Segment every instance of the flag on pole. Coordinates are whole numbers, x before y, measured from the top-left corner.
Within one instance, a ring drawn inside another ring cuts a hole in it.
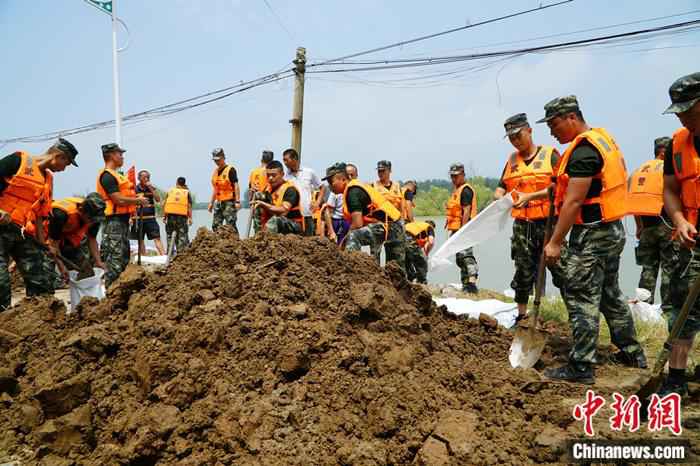
[[[110,15],[112,14],[112,0],[105,1],[103,0],[85,0],[88,4],[92,5],[104,12]]]

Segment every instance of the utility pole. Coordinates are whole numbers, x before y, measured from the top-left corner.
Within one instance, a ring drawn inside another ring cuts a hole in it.
[[[293,103],[293,112],[292,117],[289,121],[292,125],[292,140],[291,145],[297,152],[301,158],[302,127],[303,117],[304,82],[305,78],[306,49],[302,47],[298,47],[296,51],[296,58],[292,61],[296,66],[294,71],[295,73],[295,79]]]
[[[112,36],[112,48],[113,70],[113,92],[114,102],[116,139],[115,141],[120,147],[122,143],[121,136],[121,128],[122,130],[121,118],[119,88],[119,72],[118,59],[117,36],[117,21],[118,21],[115,10],[116,1],[111,2]]]

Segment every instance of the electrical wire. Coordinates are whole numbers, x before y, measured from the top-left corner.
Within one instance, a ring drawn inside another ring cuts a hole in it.
[[[275,11],[270,4],[268,0],[263,0],[265,4],[271,13],[275,18],[280,27],[284,30],[290,39],[290,40],[294,41],[296,40],[292,33],[290,31],[285,25],[279,16]]]

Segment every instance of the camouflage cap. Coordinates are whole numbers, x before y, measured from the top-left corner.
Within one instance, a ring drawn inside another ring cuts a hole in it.
[[[216,148],[212,150],[212,160],[218,160],[226,158],[224,152],[223,148]]]
[[[122,148],[116,143],[109,143],[101,146],[102,153],[104,154],[117,151],[118,152],[126,152],[126,150]]]
[[[672,104],[663,112],[664,114],[673,113],[675,114],[684,112],[690,109],[696,103],[700,100],[700,72],[696,72],[682,77],[676,80],[669,88],[669,93]]]
[[[661,148],[664,148],[670,143],[671,139],[670,137],[663,136],[665,137],[660,137],[655,139],[654,142],[654,151],[655,151]]]
[[[72,165],[77,166],[79,165],[75,162],[75,158],[78,154],[78,151],[72,143],[67,140],[63,138],[59,138],[57,142],[52,147],[59,150],[67,156],[70,160]]]
[[[525,113],[519,113],[510,117],[504,122],[504,125],[506,132],[505,138],[506,137],[517,134],[522,128],[530,127]]]
[[[272,151],[268,150],[263,150],[261,159],[263,163],[268,163],[274,159],[274,154]]]
[[[82,207],[83,212],[91,219],[94,223],[101,222],[105,219],[105,210],[106,204],[103,198],[98,193],[94,192],[87,195],[83,202]]]
[[[537,121],[537,123],[544,123],[558,116],[573,112],[580,110],[576,95],[567,96],[556,98],[548,102],[544,107],[545,113],[545,117]]]
[[[456,162],[450,165],[449,169],[449,173],[450,175],[454,175],[459,174],[464,172],[464,165],[461,163]]]
[[[326,176],[321,180],[326,181],[331,179],[334,175],[339,174],[346,174],[346,169],[347,165],[343,162],[337,162],[331,166],[326,169]]]
[[[382,160],[377,163],[377,170],[386,169],[391,169],[392,167],[392,165],[390,161],[386,160]]]

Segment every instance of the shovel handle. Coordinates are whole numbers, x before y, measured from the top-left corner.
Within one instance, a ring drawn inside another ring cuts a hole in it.
[[[534,325],[531,326],[533,332],[537,325],[537,318],[538,318],[542,292],[544,286],[546,274],[544,248],[551,237],[553,225],[553,219],[555,214],[554,193],[555,184],[552,182],[548,188],[549,209],[548,216],[546,220],[543,247],[540,255],[540,259],[538,263],[533,311],[533,315]]]

